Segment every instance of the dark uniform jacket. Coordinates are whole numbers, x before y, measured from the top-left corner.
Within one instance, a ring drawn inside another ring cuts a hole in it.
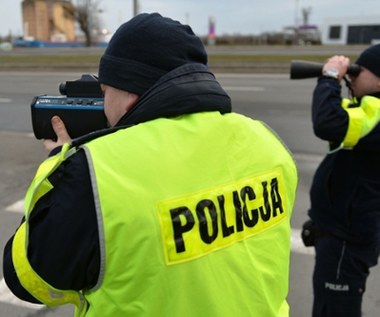
[[[353,149],[339,149],[328,154],[324,159],[316,171],[310,192],[311,204],[309,214],[313,221],[324,231],[359,245],[380,245],[380,125],[378,124],[370,133],[361,139]],[[343,141],[348,127],[348,114],[341,106],[341,87],[336,80],[327,78],[320,78],[314,92],[312,104],[312,121],[315,134],[320,138],[330,142],[331,147],[334,148]],[[372,96],[380,98],[380,92]]]
[[[49,179],[54,186],[52,190],[38,201],[31,215],[28,255],[30,263],[34,269],[43,279],[56,288],[77,290],[88,289],[95,285],[98,277],[100,261],[99,241],[96,214],[90,177],[86,158],[83,150],[79,150],[76,154],[70,157]],[[231,103],[229,97],[205,66],[200,64],[186,64],[166,74],[148,91],[140,98],[138,104],[121,119],[116,128],[122,128],[141,123],[161,117],[174,117],[179,115],[204,111],[218,111],[222,113],[231,112]],[[3,266],[5,281],[14,294],[23,300],[38,303],[20,284],[14,269],[11,257],[12,237],[5,247]],[[109,132],[114,129],[98,132],[73,141],[75,145],[86,142],[87,140]]]

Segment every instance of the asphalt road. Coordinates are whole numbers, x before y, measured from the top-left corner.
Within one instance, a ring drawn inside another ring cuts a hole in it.
[[[312,298],[311,277],[313,266],[313,250],[303,247],[299,238],[299,230],[306,217],[306,212],[309,203],[308,192],[313,174],[326,149],[326,144],[315,138],[310,125],[310,100],[314,79],[291,81],[288,74],[227,74],[217,73],[217,77],[231,97],[235,111],[266,122],[280,135],[293,153],[298,164],[300,179],[296,204],[294,210],[292,223],[293,231],[289,301],[292,317],[301,317],[310,316]],[[0,233],[0,248],[2,249],[8,238],[14,231],[21,218],[22,198],[39,162],[45,157],[41,143],[33,138],[29,108],[33,96],[41,94],[58,94],[58,86],[60,82],[81,77],[81,73],[0,72]],[[32,317],[43,316],[68,317],[72,315],[72,307],[52,309],[26,306],[10,295],[3,283],[0,273],[0,316],[9,317]],[[380,308],[380,267],[375,267],[369,280],[363,307],[365,317],[376,317]]]

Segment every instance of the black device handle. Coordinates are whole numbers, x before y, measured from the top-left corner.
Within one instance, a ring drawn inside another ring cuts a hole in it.
[[[322,75],[323,63],[317,62],[308,61],[300,60],[292,60],[290,67],[290,79],[303,79],[307,78],[318,77]],[[347,74],[351,75],[356,76],[360,73],[360,66],[356,64],[350,64],[347,70]]]

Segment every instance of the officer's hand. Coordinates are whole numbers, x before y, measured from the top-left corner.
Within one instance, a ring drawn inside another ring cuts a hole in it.
[[[348,57],[340,55],[336,55],[331,57],[326,61],[326,62],[323,67],[323,71],[325,71],[331,69],[336,69],[339,73],[339,80],[343,78],[346,74],[349,66],[350,64],[350,60]]]
[[[65,143],[71,143],[72,140],[68,133],[62,120],[57,116],[53,116],[51,120],[52,126],[54,131],[57,136],[57,140],[56,141],[52,140],[44,140],[43,142],[45,150],[49,153],[54,149],[57,147],[61,146]]]

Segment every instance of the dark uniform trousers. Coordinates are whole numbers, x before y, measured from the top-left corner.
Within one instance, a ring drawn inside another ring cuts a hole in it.
[[[377,264],[380,248],[357,246],[331,236],[323,236],[316,239],[315,245],[316,257],[313,279],[314,300],[312,317],[361,317],[361,307],[363,294],[365,290],[366,280],[369,274],[369,269]]]

